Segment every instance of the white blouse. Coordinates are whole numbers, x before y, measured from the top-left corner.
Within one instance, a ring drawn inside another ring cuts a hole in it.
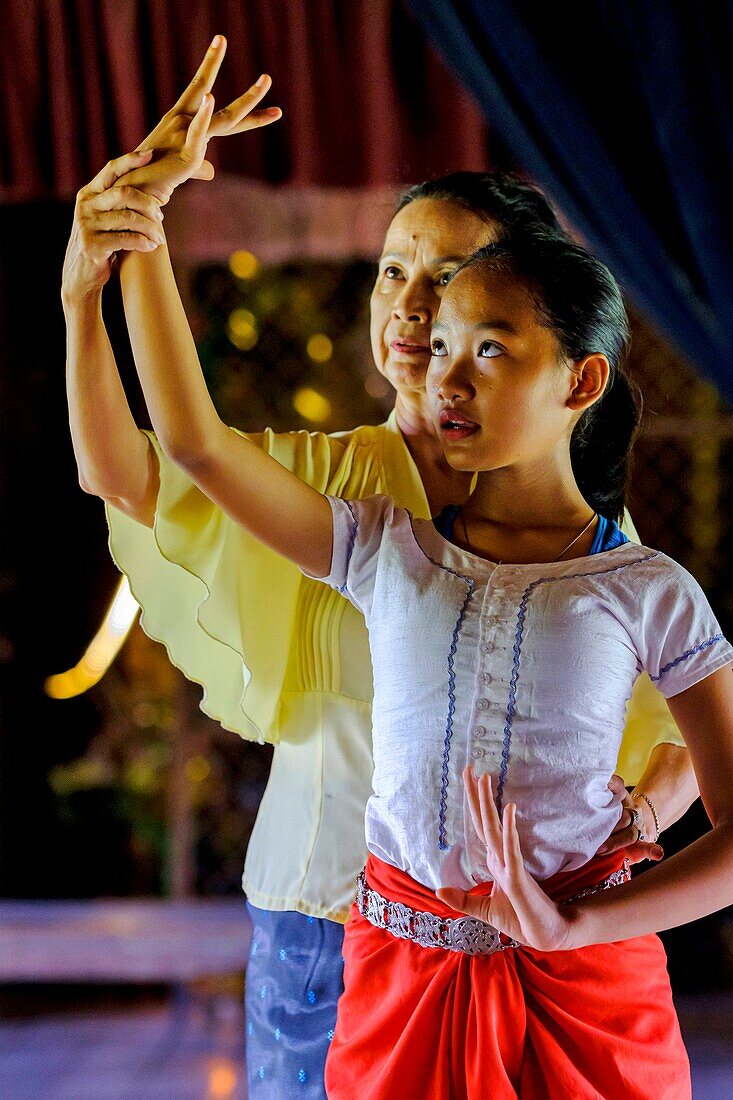
[[[614,828],[620,810],[607,785],[615,767],[624,727],[626,706],[636,677],[645,669],[666,698],[679,693],[733,660],[733,648],[724,637],[700,586],[685,569],[658,551],[630,543],[596,555],[547,564],[496,565],[448,543],[427,520],[416,520],[385,496],[350,502],[329,497],[334,519],[332,570],[324,581],[341,591],[364,614],[369,633],[374,675],[373,733],[374,787],[366,809],[366,840],[370,852],[432,889],[447,885],[468,889],[491,878],[464,799],[462,773],[467,764],[492,775],[499,805],[515,801],[522,849],[530,873],[539,880],[585,865]]]

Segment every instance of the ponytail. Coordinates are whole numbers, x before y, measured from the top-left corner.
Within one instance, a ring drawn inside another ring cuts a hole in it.
[[[624,514],[632,463],[632,448],[638,431],[642,409],[641,391],[620,367],[608,384],[603,397],[586,411],[575,426],[570,443],[570,454],[573,472],[582,495],[594,510],[607,518],[621,522]]]

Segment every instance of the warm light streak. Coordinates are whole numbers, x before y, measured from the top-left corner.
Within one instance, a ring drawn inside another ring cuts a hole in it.
[[[128,579],[123,576],[100,627],[77,665],[67,671],[50,676],[45,682],[44,689],[51,698],[66,699],[80,695],[99,681],[113,662],[124,642],[138,614],[139,606],[130,591]]]

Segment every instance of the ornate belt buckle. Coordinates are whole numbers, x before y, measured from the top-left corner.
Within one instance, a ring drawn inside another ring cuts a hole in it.
[[[499,933],[489,925],[479,919],[467,916],[450,921],[449,936],[451,949],[463,952],[470,955],[489,954],[499,949],[500,945]]]

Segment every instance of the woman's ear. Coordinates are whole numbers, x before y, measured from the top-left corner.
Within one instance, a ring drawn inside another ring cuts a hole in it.
[[[583,412],[602,397],[609,379],[610,370],[607,358],[603,354],[595,353],[572,363],[571,367],[572,377],[571,391],[567,401],[567,407],[575,412]]]

